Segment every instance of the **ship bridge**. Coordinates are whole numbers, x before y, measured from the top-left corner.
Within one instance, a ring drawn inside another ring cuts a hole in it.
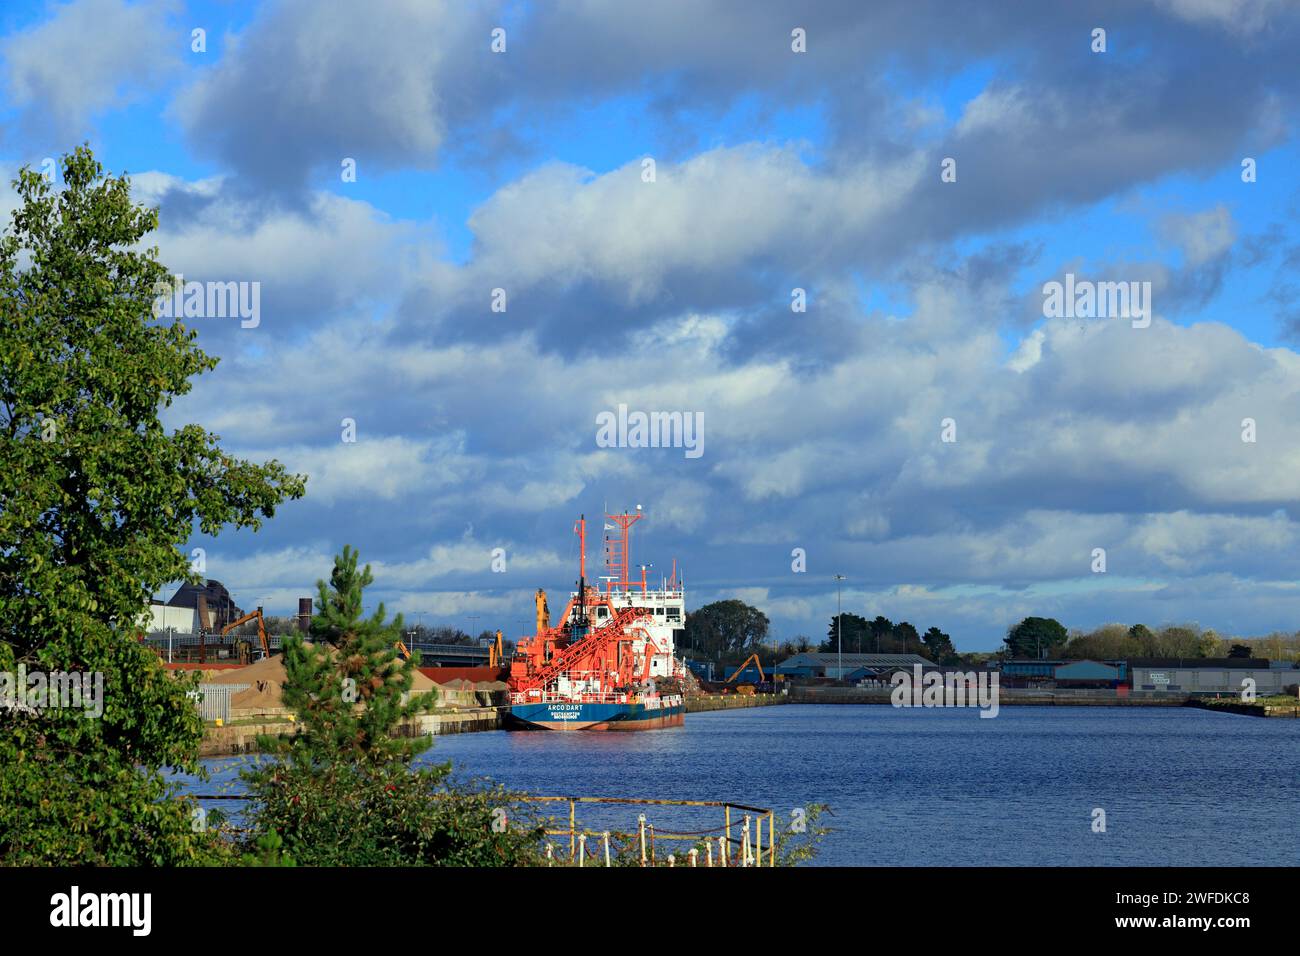
[[[599,626],[609,619],[611,604],[616,614],[622,608],[641,607],[651,611],[651,618],[641,624],[655,645],[650,674],[657,677],[681,677],[683,667],[676,659],[677,640],[685,635],[685,602],[684,585],[678,578],[675,560],[671,576],[660,580],[658,588],[646,579],[649,565],[640,565],[640,581],[632,580],[630,574],[630,533],[632,525],[644,517],[639,505],[635,513],[606,514],[604,544],[606,572],[600,579],[601,584],[589,593],[588,604],[592,606],[593,625]],[[644,652],[644,641],[634,646],[637,652]],[[571,595],[575,600],[578,596],[575,590]]]

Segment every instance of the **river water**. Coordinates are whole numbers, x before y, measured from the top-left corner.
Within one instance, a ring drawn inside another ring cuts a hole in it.
[[[815,862],[838,865],[1297,865],[1300,853],[1300,720],[1254,718],[1182,708],[1004,707],[995,719],[980,719],[977,710],[913,709],[856,705],[786,705],[688,715],[684,728],[638,733],[513,733],[502,731],[441,737],[423,759],[452,762],[458,778],[488,777],[533,794],[724,800],[774,809],[785,825],[794,809],[821,802],[832,810],[822,821],[832,827]],[[580,817],[589,826],[632,829],[638,808],[584,808]],[[208,760],[214,780],[196,787],[205,793],[233,786],[240,759]],[[687,829],[686,820],[666,818],[669,811],[651,808],[650,823]],[[1094,832],[1097,808],[1105,813],[1105,832]]]

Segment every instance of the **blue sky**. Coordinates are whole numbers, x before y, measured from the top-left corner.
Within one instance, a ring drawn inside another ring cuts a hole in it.
[[[939,0],[810,3],[449,3],[384,0],[350,9],[298,0],[266,3],[78,0],[8,4],[0,14],[0,173],[89,142],[110,170],[131,172],[139,199],[159,206],[161,259],[189,279],[261,283],[259,326],[196,318],[201,344],[223,361],[167,416],[206,425],[242,456],[278,459],[309,476],[307,499],[285,507],[263,531],[194,539],[241,605],[289,613],[347,542],[376,566],[375,598],[427,622],[519,632],[537,586],[563,592],[574,577],[573,517],[645,505],[633,560],[685,566],[691,606],[734,595],[765,610],[777,638],[824,634],[843,572],[845,609],[946,629],[962,650],[990,650],[1019,617],[1044,613],[1082,630],[1108,622],[1197,623],[1232,635],[1295,631],[1300,453],[1296,104],[1299,13],[1276,0],[992,3],[956,15]],[[1100,282],[1151,282],[1153,320],[1045,318],[1042,287],[1070,272]],[[618,407],[703,415],[705,450],[599,447],[595,416]],[[505,314],[488,308],[493,288],[509,293]],[[792,288],[807,290],[807,312],[790,311]],[[357,421],[357,442],[340,441],[342,419]],[[492,549],[506,549],[507,571],[491,572]],[[505,52],[489,49],[494,27],[506,29]],[[790,49],[793,29],[806,30],[806,53]],[[944,158],[957,160],[956,182],[940,178]],[[1257,422],[1257,441],[1241,441],[1243,419]],[[193,29],[206,30],[206,51],[191,50]],[[1093,52],[1093,29],[1106,29],[1106,51]]]

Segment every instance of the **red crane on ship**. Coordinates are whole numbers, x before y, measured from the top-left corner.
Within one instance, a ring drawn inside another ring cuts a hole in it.
[[[586,583],[585,566],[586,517],[581,515],[574,529],[580,540],[580,572],[577,591],[570,599],[556,625],[551,627],[545,592],[540,588],[536,595],[536,631],[533,637],[522,639],[511,662],[508,685],[514,693],[542,692],[564,675],[590,682],[603,693],[649,681],[652,659],[659,649],[640,622],[653,619],[650,609],[636,606],[615,607],[612,598],[615,587],[630,592],[633,581],[628,580],[630,527],[643,516],[639,513],[605,516],[616,523],[605,530],[619,532],[618,536],[605,535],[605,548],[608,582],[605,593]],[[604,623],[593,628],[591,621],[601,607],[605,608]],[[644,642],[644,661],[632,650],[635,642]]]

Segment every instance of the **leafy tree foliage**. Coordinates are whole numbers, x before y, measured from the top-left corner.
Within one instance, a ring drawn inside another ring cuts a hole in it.
[[[812,642],[806,635],[799,635],[789,640],[781,642],[777,649],[775,660],[779,661],[795,655],[811,651],[815,648]]]
[[[450,764],[420,764],[414,759],[431,747],[433,738],[402,736],[401,724],[433,707],[434,694],[411,695],[416,663],[401,660],[395,646],[402,635],[401,615],[388,622],[382,603],[370,618],[362,618],[364,589],[374,581],[369,566],[357,570],[358,553],[347,546],[336,560],[329,584],[321,580],[311,627],[312,645],[296,637],[286,640],[284,700],[302,724],[302,732],[286,739],[263,738],[261,748],[278,757],[243,773],[249,787],[253,832],[248,850],[257,859],[282,857],[301,865],[326,866],[411,865],[515,865],[539,861],[541,830],[520,810],[515,797],[494,786],[449,786]]]
[[[1121,624],[1108,624],[1089,632],[1072,634],[1061,656],[1072,659],[1112,660],[1138,658],[1169,657],[1190,658],[1214,656],[1220,652],[1220,639],[1211,631],[1204,631],[1193,625],[1168,626],[1153,630],[1142,624],[1127,627]]]
[[[869,635],[868,623],[865,618],[850,612],[846,612],[831,618],[826,640],[818,647],[819,652],[834,653],[839,648],[846,652],[861,653]]]
[[[904,621],[895,626],[893,630],[894,641],[898,644],[898,648],[901,652],[918,654],[923,651],[920,636],[915,627],[908,622]]]
[[[763,612],[736,599],[713,602],[687,614],[685,624],[685,647],[695,654],[715,660],[737,654],[744,655],[760,649],[768,634],[769,620]]]
[[[156,285],[168,281],[168,271],[141,242],[157,225],[157,212],[132,203],[128,178],[108,176],[87,147],[63,157],[63,187],[26,168],[13,183],[20,202],[0,240],[0,669],[102,673],[105,710],[96,720],[69,709],[32,713],[0,708],[0,859],[9,864],[118,865],[211,862],[220,848],[169,790],[159,770],[172,766],[196,772],[201,722],[186,694],[193,681],[173,679],[136,638],[151,595],[168,582],[192,576],[180,549],[195,529],[214,535],[227,525],[257,528],[284,500],[302,495],[305,481],[274,462],[261,465],[229,457],[212,434],[193,424],[168,433],[158,411],[189,391],[192,378],[218,364],[194,344],[195,333],[178,321],[159,322],[152,313]]]
[[[925,633],[922,638],[925,656],[938,664],[955,664],[960,660],[950,636],[937,627],[930,627]]]
[[[1009,629],[1005,642],[1011,657],[1036,659],[1042,656],[1051,658],[1064,648],[1069,636],[1065,627],[1058,621],[1052,618],[1028,617]]]

